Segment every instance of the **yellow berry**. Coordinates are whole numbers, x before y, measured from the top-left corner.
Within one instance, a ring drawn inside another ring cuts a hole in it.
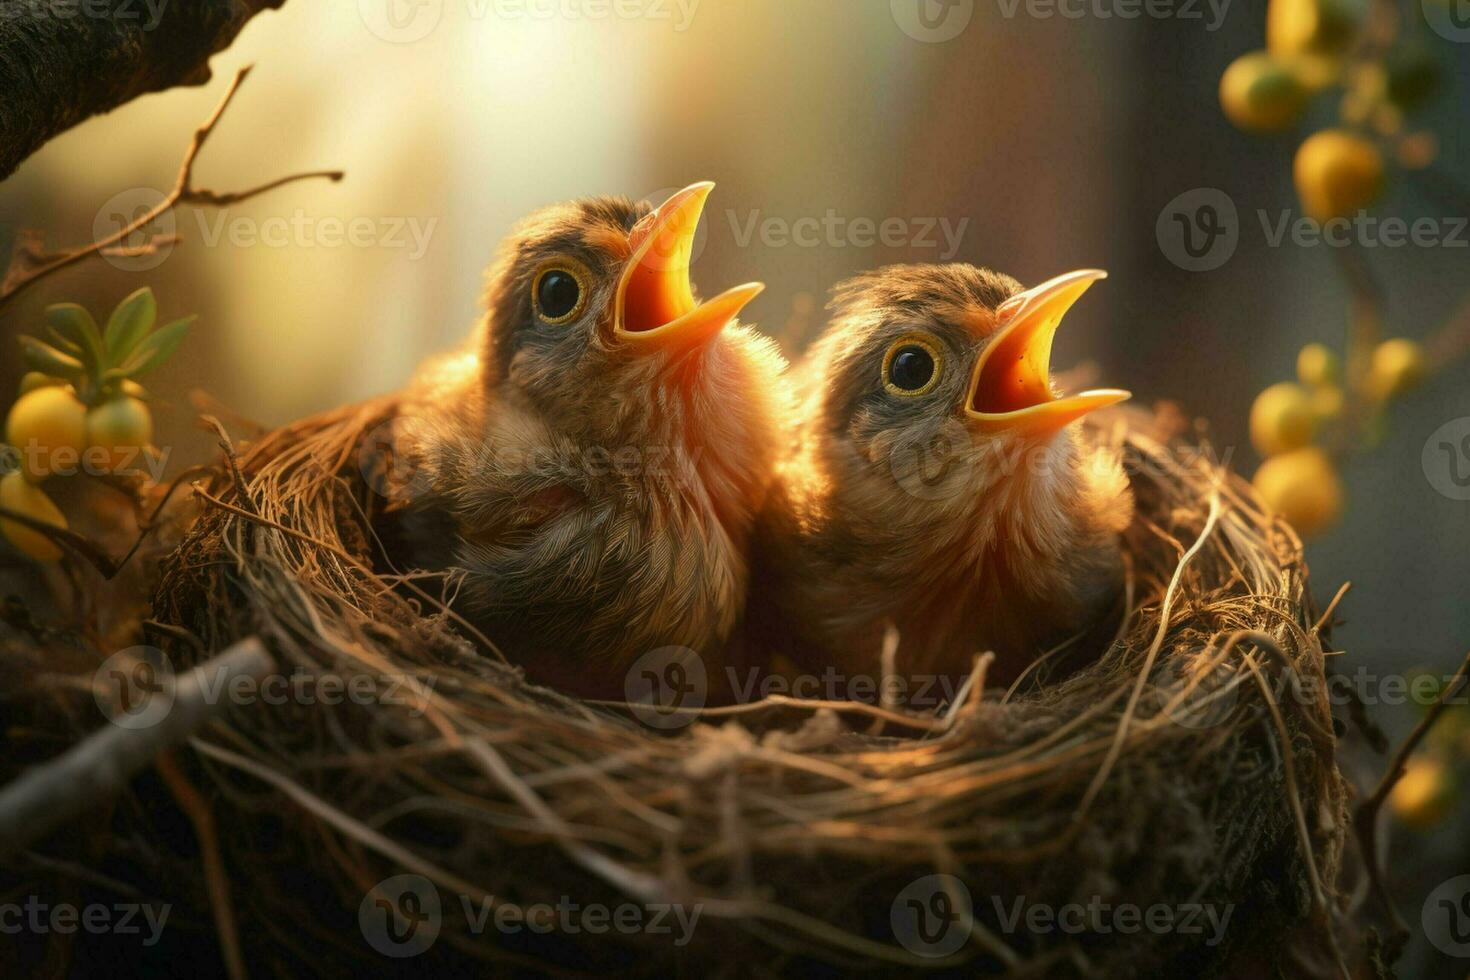
[[[152,442],[152,419],[148,407],[136,397],[124,396],[108,400],[86,414],[86,437],[89,463],[110,472],[124,466],[136,465],[140,450]]]
[[[1281,382],[1268,387],[1258,395],[1251,409],[1249,424],[1252,443],[1263,456],[1270,456],[1302,447],[1310,443],[1316,431],[1316,417],[1309,394],[1302,386],[1289,382]]]
[[[1373,204],[1382,193],[1384,182],[1384,160],[1377,146],[1363,138],[1343,130],[1322,130],[1307,138],[1297,151],[1294,163],[1294,181],[1304,208],[1309,215],[1319,221],[1350,215]]]
[[[1403,822],[1417,829],[1428,829],[1441,822],[1449,814],[1454,795],[1454,779],[1443,762],[1429,756],[1415,756],[1407,762],[1404,773],[1390,793],[1390,806]]]
[[[1303,536],[1314,535],[1330,527],[1338,518],[1342,510],[1344,493],[1340,479],[1330,458],[1318,447],[1307,447],[1272,457],[1264,462],[1254,475],[1253,484],[1270,509],[1284,518]]]
[[[1330,385],[1337,382],[1339,375],[1339,362],[1336,354],[1323,343],[1312,343],[1303,347],[1299,353],[1297,361],[1297,376],[1303,384],[1314,387]]]
[[[51,386],[62,386],[67,384],[66,379],[31,370],[23,376],[20,382],[19,393],[23,395],[40,388]]]
[[[1382,399],[1395,397],[1416,386],[1425,376],[1427,368],[1422,348],[1417,342],[1406,338],[1393,338],[1380,343],[1371,354],[1369,372],[1369,386],[1374,395]]]
[[[1340,55],[1352,45],[1360,16],[1351,0],[1270,0],[1267,12],[1266,36],[1268,49],[1278,54]]]
[[[17,471],[0,477],[0,506],[26,516],[64,529],[67,525],[64,516],[43,490],[26,480],[24,474]],[[62,557],[62,551],[46,536],[16,522],[0,518],[0,529],[11,543],[22,552],[39,561],[54,561]]]
[[[1276,131],[1284,129],[1296,122],[1306,105],[1309,93],[1290,64],[1264,51],[1255,51],[1237,58],[1222,75],[1219,88],[1219,98],[1226,116],[1238,127],[1245,130]]]
[[[10,409],[6,429],[6,439],[19,455],[23,471],[33,480],[40,480],[59,470],[73,470],[80,463],[80,455],[86,444],[86,409],[68,387],[45,386],[29,392],[20,397]]]

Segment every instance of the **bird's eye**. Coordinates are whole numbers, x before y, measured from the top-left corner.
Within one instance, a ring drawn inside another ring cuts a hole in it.
[[[587,293],[585,272],[568,263],[559,263],[545,268],[536,277],[533,288],[533,296],[537,314],[547,323],[558,324],[569,322],[579,316],[585,305]]]
[[[927,339],[912,336],[902,338],[890,347],[885,358],[883,368],[883,379],[886,389],[894,394],[909,397],[923,394],[933,389],[939,380],[942,357],[937,346]]]

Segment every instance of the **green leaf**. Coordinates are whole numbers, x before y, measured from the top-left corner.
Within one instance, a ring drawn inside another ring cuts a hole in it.
[[[172,322],[152,333],[139,343],[133,355],[122,367],[122,371],[129,377],[136,377],[156,369],[177,351],[183,340],[186,330],[197,317],[192,315]]]
[[[157,310],[155,298],[150,287],[142,287],[123,299],[113,311],[106,326],[105,337],[106,347],[114,363],[122,363],[152,328],[156,320]]]
[[[81,345],[68,338],[59,331],[53,326],[48,324],[47,329],[48,334],[52,337],[60,348],[73,355],[80,357],[83,353],[83,349]]]
[[[75,303],[62,303],[48,306],[45,311],[47,321],[56,334],[75,345],[78,349],[74,351],[95,379],[107,366],[107,359],[102,336],[93,318],[86,309]]]
[[[51,375],[75,379],[80,377],[85,371],[83,364],[77,359],[36,338],[25,335],[18,337],[26,363],[33,369]]]

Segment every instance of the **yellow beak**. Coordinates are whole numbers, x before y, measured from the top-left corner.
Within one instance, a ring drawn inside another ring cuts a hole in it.
[[[655,349],[692,348],[712,339],[745,305],[765,288],[762,283],[750,283],[730,289],[703,304],[696,302],[688,274],[697,225],[713,183],[701,181],[677,192],[636,225],[629,235],[633,250],[617,286],[614,307],[614,335],[630,343]]]
[[[1101,270],[1079,270],[1062,275],[1009,298],[996,310],[1000,326],[997,335],[980,354],[972,376],[966,409],[972,423],[984,429],[1016,431],[1027,435],[1047,436],[1094,410],[1123,401],[1131,394],[1117,389],[1094,390],[1059,398],[1052,390],[1050,359],[1054,335],[1065,313],[1094,282],[1107,276]]]

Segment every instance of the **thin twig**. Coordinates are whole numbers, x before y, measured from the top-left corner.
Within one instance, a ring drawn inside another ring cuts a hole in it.
[[[1370,892],[1388,914],[1397,933],[1394,938],[1400,945],[1408,938],[1408,930],[1387,890],[1378,853],[1376,832],[1378,816],[1384,803],[1405,772],[1408,759],[1427,735],[1449,703],[1470,678],[1470,653],[1406,740],[1397,749],[1385,774],[1373,794],[1358,805],[1354,813],[1353,824],[1368,876]]]
[[[345,173],[339,170],[320,170],[287,175],[242,191],[221,193],[193,186],[193,170],[197,157],[252,66],[245,66],[237,72],[221,100],[208,118],[193,134],[172,189],[157,205],[113,233],[84,245],[53,254],[41,252],[34,234],[18,245],[9,272],[0,283],[0,309],[20,292],[41,279],[90,257],[102,254],[147,254],[178,239],[176,235],[155,235],[140,245],[120,245],[132,235],[146,228],[165,213],[182,204],[217,207],[239,202],[292,182],[318,178],[340,181]]]
[[[232,980],[246,980],[248,973],[244,964],[228,881],[228,877],[223,864],[213,812],[209,804],[185,776],[173,751],[165,751],[159,755],[155,765],[175,799],[193,824],[199,843],[204,872],[227,975]]]
[[[212,695],[228,689],[236,677],[263,678],[276,664],[261,642],[253,637],[238,643],[179,678],[174,690],[174,700],[167,713],[152,726],[133,728],[110,724],[81,741],[52,761],[30,768],[0,791],[0,856],[24,849],[71,819],[76,818],[122,790],[129,779],[155,760],[159,753],[185,740],[228,709],[230,701]]]

